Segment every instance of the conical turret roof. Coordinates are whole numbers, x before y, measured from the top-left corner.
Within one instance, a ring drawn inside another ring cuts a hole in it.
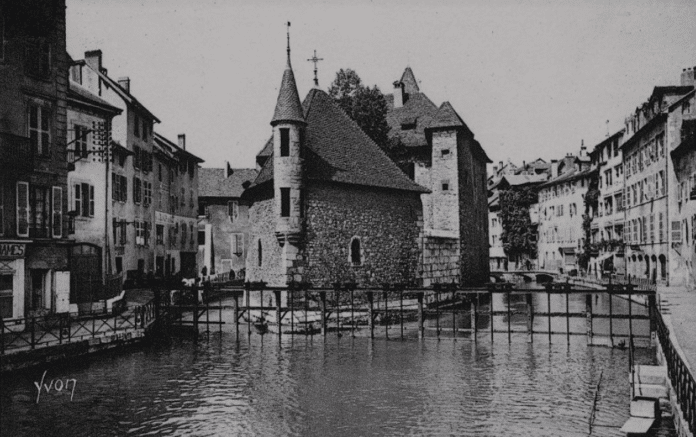
[[[400,82],[404,83],[404,89],[406,93],[416,93],[420,92],[419,87],[412,70],[410,67],[407,67],[402,75]]]
[[[278,97],[271,125],[274,126],[281,122],[288,122],[305,123],[303,112],[295,80],[288,53],[288,62],[284,72]]]

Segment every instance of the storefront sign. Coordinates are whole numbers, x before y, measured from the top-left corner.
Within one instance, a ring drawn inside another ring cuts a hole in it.
[[[21,258],[25,257],[25,251],[26,245],[22,243],[0,243],[0,258]]]

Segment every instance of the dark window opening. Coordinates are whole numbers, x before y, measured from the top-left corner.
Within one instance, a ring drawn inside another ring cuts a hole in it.
[[[260,238],[258,241],[258,267],[261,267],[262,265],[263,257],[262,244]]]
[[[280,145],[280,157],[286,157],[290,155],[289,149],[290,149],[289,129],[285,128],[281,128],[280,131],[281,138],[280,139],[281,144]]]
[[[281,217],[290,217],[290,188],[280,188],[281,200]]]
[[[352,264],[356,265],[360,265],[361,263],[361,254],[360,241],[358,238],[354,238],[351,242],[350,251],[351,260]]]
[[[442,191],[448,191],[449,189],[449,180],[443,180],[441,183],[442,187]]]
[[[413,162],[409,162],[406,167],[406,173],[408,177],[412,180],[415,180],[415,163]]]
[[[198,245],[205,245],[205,231],[200,231],[199,229],[198,234]]]
[[[441,156],[444,157],[448,157],[450,154],[450,150],[448,149],[442,149],[441,152]]]

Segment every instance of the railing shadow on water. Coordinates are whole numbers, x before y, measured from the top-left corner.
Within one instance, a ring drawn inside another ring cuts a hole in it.
[[[127,331],[147,328],[156,319],[156,309],[154,299],[145,304],[123,308],[113,312],[94,313],[86,315],[76,315],[68,313],[59,313],[21,318],[5,319],[0,320],[0,354],[6,354],[24,350],[30,350],[64,344],[117,334]]]

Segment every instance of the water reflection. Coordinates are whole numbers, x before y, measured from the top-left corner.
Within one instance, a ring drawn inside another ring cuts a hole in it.
[[[476,435],[587,436],[590,412],[599,375],[603,372],[594,436],[615,436],[628,415],[627,351],[587,347],[585,337],[571,337],[571,343],[480,341],[393,340],[343,337],[284,337],[280,342],[273,336],[241,336],[237,343],[233,332],[228,331],[194,339],[175,339],[171,343],[90,357],[70,367],[48,367],[49,377],[77,379],[74,401],[58,396],[43,395],[40,404],[34,404],[35,390],[33,383],[45,369],[14,375],[2,381],[2,435],[269,435]],[[652,350],[637,350],[639,363],[651,363]]]

